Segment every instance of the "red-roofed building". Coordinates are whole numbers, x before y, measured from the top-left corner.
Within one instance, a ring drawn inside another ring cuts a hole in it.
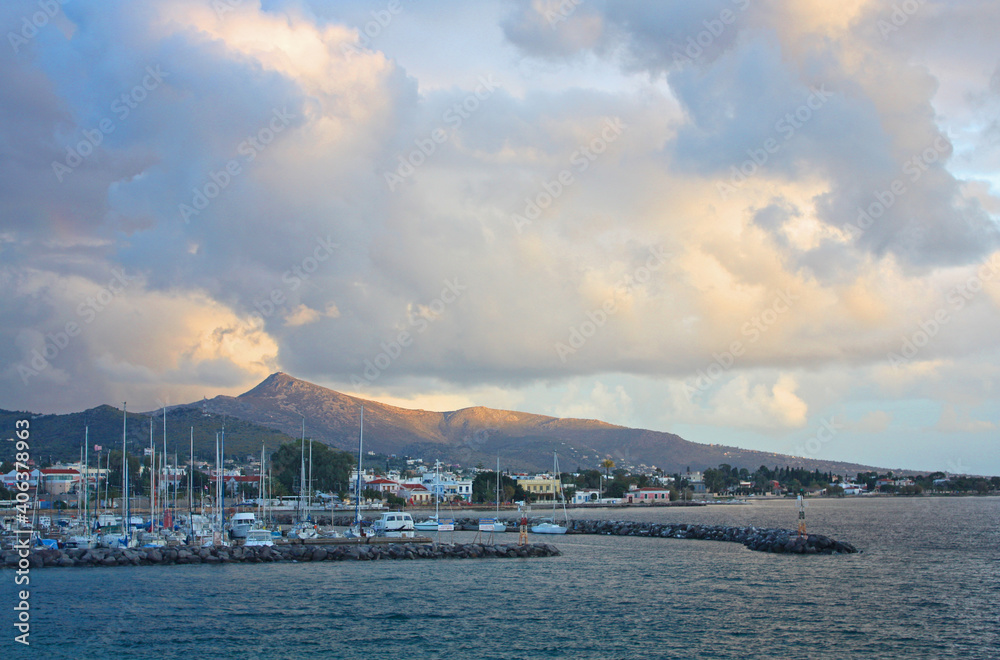
[[[408,504],[417,505],[431,504],[433,501],[433,495],[423,484],[402,484],[397,492],[398,496],[406,500]]]
[[[365,483],[365,488],[367,489],[376,490],[384,494],[387,493],[397,496],[401,485],[398,482],[380,477]]]
[[[235,495],[241,487],[250,486],[254,492],[259,491],[260,475],[232,475],[223,477],[223,482],[225,486],[227,494]]]

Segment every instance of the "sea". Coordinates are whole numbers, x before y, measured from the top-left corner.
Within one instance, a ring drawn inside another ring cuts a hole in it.
[[[13,644],[13,607],[7,607],[0,657],[60,659],[306,659],[639,658],[1000,658],[1000,497],[856,498],[809,500],[806,511],[808,530],[852,543],[863,552],[855,555],[777,555],[751,551],[737,543],[653,538],[574,535],[535,538],[556,544],[563,554],[553,558],[154,566],[82,569],[38,569],[31,571],[31,647]],[[778,499],[742,505],[570,510],[570,517],[796,528],[798,511],[794,500]],[[0,571],[0,603],[14,603],[13,571]],[[472,532],[443,535],[445,540],[470,541]],[[516,542],[516,533],[506,533],[502,540]]]

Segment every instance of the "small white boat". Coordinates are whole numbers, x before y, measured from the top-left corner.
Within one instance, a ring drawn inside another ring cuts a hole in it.
[[[555,521],[547,520],[535,525],[531,525],[531,532],[538,534],[565,534],[568,528],[566,527],[555,523]]]
[[[554,479],[558,482],[554,485],[553,496],[553,514],[551,518],[545,519],[538,524],[531,526],[531,532],[538,534],[565,534],[568,529],[568,516],[565,509],[565,500],[562,496],[560,485],[560,473],[558,467],[557,455],[554,452]],[[563,501],[564,516],[566,520],[567,525],[560,525],[555,522],[555,517],[556,503],[555,499],[556,491],[559,491],[560,497]]]
[[[396,537],[413,538],[415,527],[412,517],[409,513],[401,512],[388,512],[382,514],[379,520],[375,521],[373,528],[376,536],[385,537]]]
[[[233,515],[228,524],[230,536],[235,539],[246,538],[247,534],[256,524],[256,518],[254,512],[241,512]]]
[[[291,530],[287,533],[287,537],[293,539],[314,539],[319,537],[319,533],[315,524],[303,522],[298,524],[295,528]]]
[[[418,531],[427,531],[434,532],[438,531],[439,520],[437,515],[432,515],[428,519],[414,523],[414,529]]]
[[[244,546],[254,547],[269,546],[273,546],[274,544],[270,530],[259,528],[253,528],[246,531]]]

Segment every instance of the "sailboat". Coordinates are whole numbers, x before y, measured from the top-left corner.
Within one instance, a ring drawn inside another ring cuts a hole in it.
[[[299,511],[298,520],[294,528],[287,533],[288,538],[307,539],[317,538],[319,534],[316,525],[312,522],[310,512],[311,506],[310,495],[311,483],[307,485],[307,476],[305,464],[305,453],[304,416],[302,422],[300,484],[297,507]],[[309,473],[311,482],[312,462],[312,444],[310,439],[310,450]]]
[[[565,501],[562,497],[560,479],[558,466],[557,455],[554,451],[554,477],[556,481],[553,492],[553,512],[551,518],[531,527],[531,532],[539,534],[565,534],[568,529],[568,516],[565,510]],[[560,497],[563,501],[564,517],[567,525],[560,525],[555,522],[556,500],[556,490],[559,490]]]
[[[362,462],[363,440],[363,421],[364,409],[362,404],[361,409],[357,477],[355,483],[355,521],[345,533],[345,537],[352,538],[361,538],[373,535],[373,531],[369,528],[365,528],[362,523],[360,512],[360,501],[362,493]]]
[[[497,458],[496,483],[496,518],[493,524],[493,533],[503,533],[507,531],[507,527],[505,523],[499,519],[499,514],[500,494],[501,490],[500,486],[501,478],[500,471],[499,454]]]
[[[83,502],[82,533],[70,536],[67,540],[66,545],[72,548],[79,548],[92,549],[98,547],[98,541],[95,535],[91,530],[90,523],[89,498],[90,494],[89,483],[90,472],[89,463],[89,425],[85,429],[84,454]]]
[[[418,531],[439,531],[439,513],[440,491],[439,461],[435,461],[435,473],[436,477],[435,490],[435,514],[431,517],[425,520],[414,523],[414,529]]]

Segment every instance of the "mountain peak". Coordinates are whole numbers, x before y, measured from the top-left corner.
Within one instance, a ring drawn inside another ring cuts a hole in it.
[[[252,421],[296,437],[305,432],[307,436],[343,450],[355,451],[360,429],[360,407],[364,405],[364,447],[380,453],[456,461],[464,465],[491,464],[499,452],[506,466],[513,469],[548,469],[554,448],[569,466],[594,467],[607,456],[621,466],[656,466],[669,472],[680,471],[689,466],[699,469],[725,463],[754,470],[760,465],[793,465],[841,472],[867,468],[863,466],[787,456],[728,447],[692,443],[670,433],[627,428],[592,419],[558,418],[537,414],[475,406],[449,412],[406,409],[345,394],[278,371],[238,397],[217,397],[202,404],[207,410]]]

